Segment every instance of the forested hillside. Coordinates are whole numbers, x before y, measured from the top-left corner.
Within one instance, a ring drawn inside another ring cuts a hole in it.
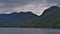
[[[30,12],[25,13],[23,12],[19,13],[15,13],[7,14],[8,15],[4,14],[1,14],[0,17],[0,27],[17,27],[30,28],[60,28],[60,7],[54,6],[51,7],[45,10],[41,16],[38,16]]]

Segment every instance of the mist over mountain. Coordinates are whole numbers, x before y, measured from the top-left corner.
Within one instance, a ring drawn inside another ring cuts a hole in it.
[[[25,27],[29,28],[27,27],[34,28],[60,28],[60,7],[56,6],[53,6],[49,8],[44,11],[42,15],[38,16],[34,14],[31,12],[24,12],[16,13],[16,12],[9,14],[0,14],[0,27]]]

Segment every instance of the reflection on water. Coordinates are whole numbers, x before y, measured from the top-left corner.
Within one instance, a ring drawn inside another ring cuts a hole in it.
[[[47,29],[35,28],[0,28],[0,34],[60,34],[60,29]]]

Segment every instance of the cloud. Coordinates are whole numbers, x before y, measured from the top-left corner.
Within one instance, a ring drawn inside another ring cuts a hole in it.
[[[57,1],[53,0],[0,0],[0,13],[8,13],[6,14],[13,12],[17,12],[24,11],[22,12],[30,11],[34,13],[34,14],[41,15],[45,9],[49,8],[50,7],[55,5],[58,6],[60,5],[60,1],[58,0]]]
[[[60,0],[47,0],[47,2],[52,3],[50,2],[55,3],[60,3]]]
[[[60,6],[60,0],[47,0],[48,3],[52,3],[58,5],[56,6]]]
[[[26,5],[25,5],[21,7],[20,6],[18,7],[13,8],[14,10],[20,12],[21,11],[25,12],[29,11],[33,12],[33,13],[38,15],[42,14],[43,11],[49,7],[47,7],[41,4],[28,4]]]
[[[0,8],[3,7],[1,8],[10,7],[22,6],[30,3],[34,1],[32,0],[0,0],[0,5],[4,4],[2,5],[4,6],[0,6]]]

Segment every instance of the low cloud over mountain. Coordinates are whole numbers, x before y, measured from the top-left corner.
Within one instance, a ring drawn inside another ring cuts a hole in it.
[[[0,0],[0,13],[8,13],[6,14],[13,12],[19,12],[24,11],[22,12],[31,11],[35,14],[40,15],[41,15],[45,9],[46,9],[52,6],[57,5],[55,6],[60,6],[60,0]]]

